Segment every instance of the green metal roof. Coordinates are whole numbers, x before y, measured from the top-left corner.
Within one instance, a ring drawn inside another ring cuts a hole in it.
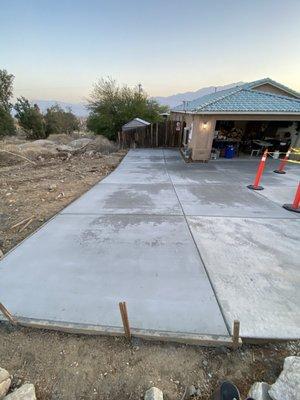
[[[235,113],[300,113],[300,94],[268,78],[248,83],[232,88],[215,92],[201,97],[185,104],[176,107],[171,111],[186,111],[203,113],[207,112],[211,113],[215,112],[220,113],[226,112]],[[287,92],[298,98],[275,94],[264,91],[254,90],[254,88],[264,84],[269,84]]]

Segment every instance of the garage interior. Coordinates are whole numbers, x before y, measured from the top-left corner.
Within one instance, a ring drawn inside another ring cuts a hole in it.
[[[267,147],[270,152],[276,152],[275,157],[281,156],[288,151],[289,148],[297,142],[298,134],[300,127],[300,122],[282,121],[244,121],[240,120],[236,121],[218,120],[216,123],[212,148],[212,158],[216,158],[223,157],[228,158],[248,156],[255,156],[260,155]]]

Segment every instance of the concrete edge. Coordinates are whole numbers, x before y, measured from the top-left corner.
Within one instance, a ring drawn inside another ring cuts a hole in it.
[[[224,346],[229,347],[233,346],[232,336],[225,336],[201,334],[194,334],[190,333],[161,331],[132,328],[131,331],[132,336],[151,341],[157,341],[181,343],[193,345],[216,347]],[[125,336],[124,331],[122,327],[92,325],[86,324],[68,323],[57,321],[41,320],[22,317],[15,318],[17,321],[17,326],[22,327],[26,327],[36,329],[52,330],[57,331],[74,334],[98,335],[109,336]],[[2,322],[7,323],[7,321],[0,316],[0,323]],[[243,345],[241,338],[239,341],[239,346]]]

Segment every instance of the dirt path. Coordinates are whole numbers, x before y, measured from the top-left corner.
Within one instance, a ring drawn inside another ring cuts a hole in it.
[[[141,398],[146,390],[154,385],[162,389],[166,400],[181,399],[186,386],[192,384],[200,388],[201,394],[198,398],[207,400],[218,381],[225,378],[233,380],[245,395],[253,382],[261,380],[273,383],[281,370],[284,358],[289,355],[300,355],[300,343],[263,346],[246,346],[235,352],[225,349],[212,349],[163,343],[137,342],[132,345],[121,338],[81,336],[22,328],[14,329],[10,326],[2,323],[0,327],[0,366],[9,370],[14,377],[12,388],[17,387],[26,381],[35,384],[38,399],[45,400],[93,399],[110,400],[136,399]],[[71,201],[79,196],[107,174],[119,163],[125,153],[115,153],[108,156],[76,156],[67,161],[56,158],[48,161],[44,161],[35,166],[24,163],[0,168],[0,247],[5,253],[22,240]],[[34,214],[34,219],[28,227],[19,233],[20,227],[11,230],[12,225]]]

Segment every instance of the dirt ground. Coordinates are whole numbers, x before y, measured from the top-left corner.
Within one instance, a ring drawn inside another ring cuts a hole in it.
[[[14,375],[13,388],[25,382],[30,382],[35,384],[38,399],[48,400],[69,399],[130,400],[142,398],[146,390],[153,385],[164,391],[164,400],[179,400],[183,398],[186,386],[194,385],[200,388],[201,395],[196,398],[205,400],[210,399],[211,393],[221,379],[229,379],[238,385],[244,397],[253,382],[258,381],[274,382],[281,371],[284,358],[290,355],[300,355],[299,343],[295,343],[259,346],[245,346],[235,352],[224,348],[214,349],[164,343],[155,343],[140,341],[131,344],[122,338],[74,335],[55,332],[33,330],[26,328],[15,329],[2,325],[0,329],[0,365],[8,370]]]
[[[0,249],[5,253],[34,231],[50,218],[108,174],[119,164],[125,153],[120,151],[109,155],[94,155],[82,154],[77,156],[73,156],[68,160],[56,157],[38,162],[34,165],[26,162],[13,165],[0,167]],[[16,224],[30,217],[34,220],[24,229],[26,222],[18,227],[11,228]]]
[[[4,323],[0,323],[0,366],[8,370],[13,376],[13,389],[26,381],[35,384],[38,399],[44,400],[93,399],[106,400],[140,399],[149,387],[156,386],[163,390],[165,400],[182,400],[187,386],[194,385],[200,389],[199,399],[206,400],[210,398],[212,391],[220,380],[229,379],[238,385],[244,397],[254,381],[274,382],[281,371],[284,358],[290,355],[300,355],[300,343],[296,342],[258,346],[247,345],[236,351],[223,348],[215,349],[165,343],[154,343],[142,341],[128,342],[122,338],[75,335],[24,328],[16,328]],[[124,156],[124,151],[104,156],[99,154],[92,155],[84,154],[73,156],[67,160],[56,157],[40,161],[35,165],[25,162],[0,167],[0,247],[4,254],[34,231],[60,210],[113,170]],[[26,222],[12,229],[13,225],[25,219],[32,222],[25,228]]]

